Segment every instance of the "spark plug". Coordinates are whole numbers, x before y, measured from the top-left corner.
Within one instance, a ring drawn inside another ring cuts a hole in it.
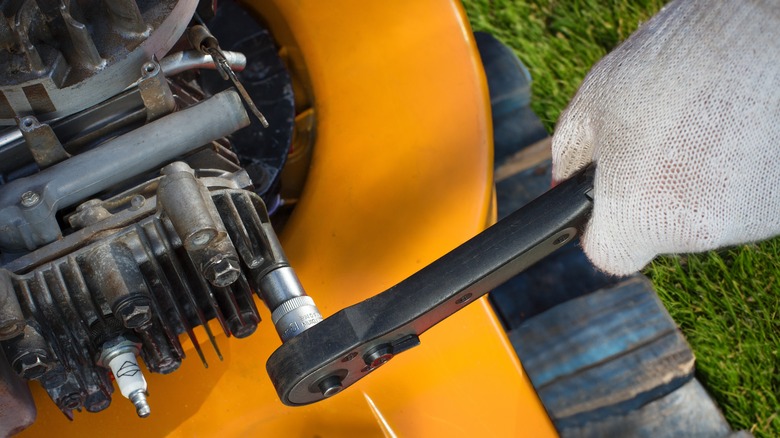
[[[151,411],[147,399],[147,383],[136,358],[139,351],[139,345],[121,337],[104,343],[98,364],[111,369],[121,393],[124,397],[129,399],[134,404],[138,416],[142,418],[148,417]]]

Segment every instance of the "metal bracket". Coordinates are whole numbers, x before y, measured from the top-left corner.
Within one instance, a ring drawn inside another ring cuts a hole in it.
[[[33,157],[41,170],[69,158],[70,154],[65,150],[54,132],[48,124],[40,123],[36,117],[32,116],[25,116],[27,117],[17,118],[17,124],[22,135]]]
[[[164,72],[159,64],[155,61],[149,61],[142,66],[141,73],[141,78],[138,84],[139,91],[144,104],[147,110],[147,122],[150,122],[174,111],[176,103]]]

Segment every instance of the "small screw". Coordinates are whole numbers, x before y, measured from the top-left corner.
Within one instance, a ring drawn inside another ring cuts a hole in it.
[[[21,196],[21,205],[28,208],[32,207],[36,205],[40,202],[40,196],[36,192],[32,191],[26,191]]]
[[[157,64],[153,62],[148,62],[146,63],[145,63],[142,70],[142,74],[146,77],[152,76],[152,74],[156,71],[157,67]]]
[[[353,352],[349,354],[342,359],[342,362],[347,362],[353,360],[358,354],[357,352]]]

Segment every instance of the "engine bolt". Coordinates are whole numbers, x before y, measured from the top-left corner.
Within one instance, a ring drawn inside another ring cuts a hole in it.
[[[203,271],[204,275],[211,284],[217,287],[226,287],[232,284],[238,279],[241,272],[238,262],[232,258],[216,256]]]
[[[21,206],[28,208],[32,207],[36,205],[40,202],[40,196],[36,192],[32,191],[26,191],[21,196]]]
[[[48,365],[43,361],[47,358],[36,352],[30,352],[24,354],[15,361],[14,362],[14,368],[18,375],[27,380],[31,380],[39,378],[48,370]]]
[[[77,393],[70,393],[57,400],[56,404],[62,408],[73,410],[78,408],[82,403],[83,398],[81,394]]]
[[[126,327],[131,329],[140,327],[147,323],[151,320],[151,307],[147,305],[130,305],[120,311],[120,315],[125,326]]]

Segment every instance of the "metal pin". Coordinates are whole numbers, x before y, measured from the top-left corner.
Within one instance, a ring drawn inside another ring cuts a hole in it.
[[[202,24],[191,27],[188,32],[188,38],[193,47],[205,54],[211,56],[220,75],[225,80],[230,80],[238,91],[243,100],[260,122],[264,128],[269,127],[268,121],[255,104],[247,91],[241,83],[231,66],[225,55],[219,46],[218,40],[211,34],[205,24],[201,23]]]
[[[220,74],[225,80],[229,79],[234,85],[245,102],[252,112],[258,119],[264,128],[268,128],[269,126],[267,120],[257,107],[246,90],[237,77],[230,65],[227,59],[218,46],[214,47],[209,47],[205,50],[211,55]]]

